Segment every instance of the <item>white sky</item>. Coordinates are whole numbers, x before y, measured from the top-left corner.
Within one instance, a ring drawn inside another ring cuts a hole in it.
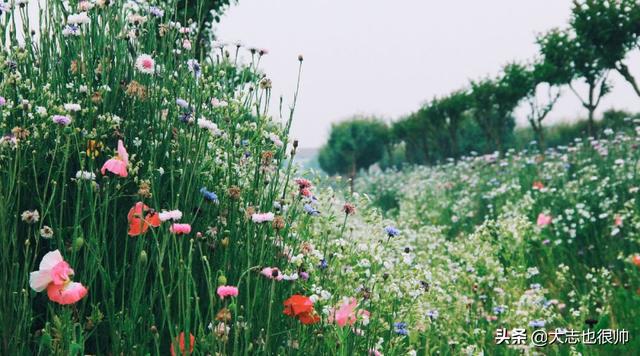
[[[292,135],[299,139],[301,147],[320,147],[325,141],[332,123],[357,114],[371,114],[394,120],[417,109],[430,98],[443,95],[467,85],[469,80],[497,74],[502,65],[512,60],[526,61],[536,54],[537,48],[534,42],[536,34],[551,28],[565,25],[569,18],[571,0],[329,0],[240,0],[239,4],[231,7],[217,27],[217,35],[221,41],[240,41],[246,45],[269,49],[269,54],[263,58],[262,67],[273,81],[273,115],[277,112],[277,97],[284,95],[285,103],[289,103],[295,87],[298,54],[305,54],[300,95]],[[600,110],[613,107],[640,111],[640,100],[617,74],[612,74],[615,86],[613,93],[603,100]],[[549,122],[586,115],[584,110],[567,88],[563,97],[549,118]],[[640,78],[640,60],[634,54],[631,69]],[[516,114],[520,121],[525,117],[522,107]]]

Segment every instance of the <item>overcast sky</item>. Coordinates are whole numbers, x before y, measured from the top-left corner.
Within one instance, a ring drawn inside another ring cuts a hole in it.
[[[537,54],[535,35],[551,28],[565,26],[569,18],[571,0],[322,0],[242,0],[226,12],[216,32],[221,41],[239,41],[247,45],[269,49],[269,54],[263,58],[262,67],[273,81],[273,98],[284,95],[285,102],[290,102],[295,86],[298,54],[304,54],[301,88],[292,135],[299,139],[301,147],[319,147],[326,141],[332,123],[360,114],[380,116],[389,120],[395,120],[417,109],[427,100],[466,86],[470,80],[497,74],[501,66],[512,60],[527,61]],[[611,74],[615,89],[601,104],[601,110],[613,107],[640,111],[640,100],[617,74]],[[549,122],[584,116],[585,112],[570,90],[565,89],[561,100],[549,118]],[[631,71],[640,76],[640,60],[633,54]],[[524,107],[515,112],[520,122],[524,120]],[[272,114],[277,112],[277,100],[273,101]]]

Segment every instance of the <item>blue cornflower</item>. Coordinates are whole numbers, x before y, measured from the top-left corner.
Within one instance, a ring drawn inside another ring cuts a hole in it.
[[[187,123],[191,121],[192,121],[193,117],[191,112],[185,112],[179,116],[179,120],[182,122]]]
[[[501,305],[499,306],[497,306],[493,307],[493,310],[494,314],[498,315],[504,313],[506,311],[506,307]]]
[[[163,17],[164,15],[164,11],[161,9],[155,6],[151,6],[149,9],[149,13],[154,16],[157,17]]]
[[[303,208],[309,215],[313,216],[317,216],[321,213],[310,204],[304,204]]]
[[[218,203],[218,199],[217,195],[213,192],[208,191],[205,187],[204,187],[200,189],[200,193],[203,195],[204,199],[215,203]]]
[[[385,226],[385,231],[389,237],[395,237],[399,235],[400,233],[400,231],[396,228],[392,226],[387,226],[386,228]]]
[[[190,107],[189,103],[185,100],[181,98],[177,98],[176,100],[176,104],[181,107],[185,109],[189,109]]]
[[[201,67],[198,61],[194,59],[191,59],[187,61],[187,65],[190,72],[191,71],[194,75],[197,80],[201,75]]]
[[[395,322],[394,325],[395,333],[399,334],[400,335],[408,335],[407,324],[406,322]]]
[[[529,326],[535,328],[541,328],[545,326],[545,321],[543,320],[533,320],[529,322]]]
[[[328,263],[326,259],[323,258],[320,262],[320,264],[319,268],[322,269],[326,269],[328,267]]]
[[[69,35],[78,36],[80,33],[80,28],[78,25],[74,24],[68,24],[70,25],[66,25],[63,30],[62,33],[64,36],[71,36]]]
[[[439,314],[440,313],[436,310],[429,310],[426,315],[431,319],[434,320],[438,318]]]

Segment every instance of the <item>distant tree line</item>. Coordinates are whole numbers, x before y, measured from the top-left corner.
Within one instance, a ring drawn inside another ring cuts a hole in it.
[[[374,119],[346,121],[333,126],[330,139],[321,150],[319,161],[322,168],[330,174],[335,173],[355,175],[354,170],[365,168],[385,157],[385,161],[421,164],[431,164],[449,159],[457,159],[473,151],[478,153],[501,152],[515,145],[524,136],[532,136],[542,152],[548,146],[547,131],[543,124],[565,88],[577,97],[586,111],[586,123],[560,125],[568,133],[596,136],[599,131],[594,114],[604,96],[611,92],[609,77],[612,71],[619,73],[640,98],[640,90],[635,77],[626,63],[627,55],[640,46],[640,3],[635,0],[574,0],[569,25],[565,28],[556,28],[537,36],[538,56],[527,62],[511,62],[504,66],[496,76],[471,81],[467,86],[452,93],[432,99],[415,112],[388,125]],[[376,133],[375,142],[389,146],[381,149],[365,145],[359,146],[363,151],[357,152],[357,146],[344,144],[343,140],[360,141],[344,132],[362,132],[368,124]],[[524,102],[528,109],[527,117],[530,127],[527,134],[515,130],[514,110]],[[365,154],[370,158],[366,160],[333,161],[330,157],[338,157],[345,152],[354,157]],[[619,111],[607,114],[619,118]],[[580,128],[580,133],[572,132],[576,128]]]

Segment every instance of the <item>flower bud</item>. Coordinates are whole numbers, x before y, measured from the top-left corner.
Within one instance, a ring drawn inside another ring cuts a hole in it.
[[[139,258],[139,262],[144,265],[145,264],[147,263],[148,259],[148,257],[146,251],[144,251],[144,250],[140,252]]]
[[[84,239],[81,237],[77,237],[73,242],[73,249],[76,251],[78,251],[83,247],[84,243]]]
[[[220,275],[218,278],[218,284],[221,285],[226,285],[227,281],[227,279],[224,275]]]

